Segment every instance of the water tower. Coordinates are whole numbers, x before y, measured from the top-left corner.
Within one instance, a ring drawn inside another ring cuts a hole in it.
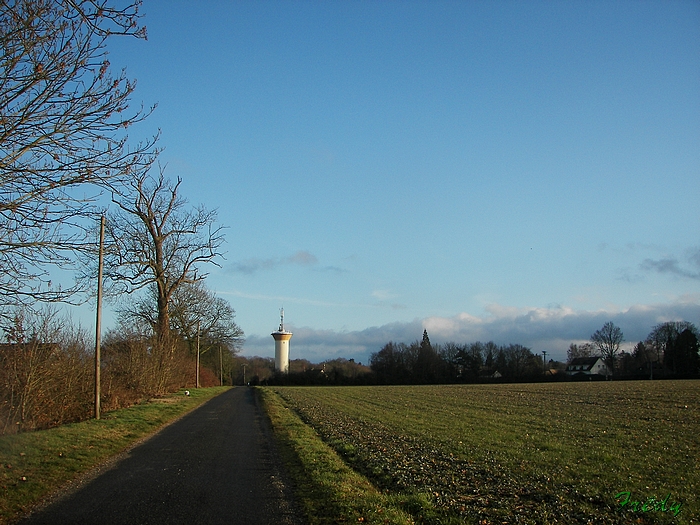
[[[275,341],[275,370],[286,374],[289,370],[289,342],[293,334],[291,332],[284,330],[284,310],[280,309],[280,324],[279,329],[271,334]]]

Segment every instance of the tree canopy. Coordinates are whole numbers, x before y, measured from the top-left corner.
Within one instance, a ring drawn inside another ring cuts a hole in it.
[[[622,330],[612,322],[606,322],[602,328],[594,332],[591,336],[591,340],[598,350],[600,354],[609,367],[611,371],[614,371],[616,357],[619,352],[621,343],[625,340]]]
[[[156,137],[134,145],[128,142],[127,128],[146,118],[151,112],[140,107],[132,110],[130,99],[136,86],[122,71],[113,76],[107,56],[106,43],[113,34],[145,38],[145,28],[139,25],[139,1],[117,8],[97,0],[7,0],[0,3],[0,183],[0,300],[2,304],[21,302],[68,300],[80,289],[76,286],[60,287],[52,283],[50,267],[71,267],[74,251],[84,248],[88,237],[85,220],[95,213],[94,200],[102,189],[118,184],[123,175],[143,170],[154,161]]]
[[[107,213],[105,264],[105,279],[110,285],[111,293],[130,293],[152,286],[155,294],[157,316],[155,330],[159,337],[168,336],[170,329],[170,310],[173,298],[181,286],[194,284],[203,280],[207,274],[201,271],[201,265],[216,264],[221,254],[219,250],[223,242],[223,227],[216,225],[216,212],[202,206],[189,207],[186,200],[179,193],[181,178],[174,182],[166,178],[162,170],[156,177],[148,172],[132,174],[131,178],[112,199],[117,208]]]

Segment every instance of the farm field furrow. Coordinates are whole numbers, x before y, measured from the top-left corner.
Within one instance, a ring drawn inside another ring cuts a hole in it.
[[[425,518],[414,515],[417,522],[516,523],[589,523],[612,524],[639,523],[698,523],[700,479],[700,381],[658,381],[533,384],[349,387],[277,387],[274,392],[357,470],[379,488],[390,493],[420,494],[426,497],[439,517]]]

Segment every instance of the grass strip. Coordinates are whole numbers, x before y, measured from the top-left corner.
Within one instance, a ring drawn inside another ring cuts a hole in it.
[[[328,445],[323,442],[312,428],[303,423],[293,410],[286,407],[282,399],[270,389],[258,388],[259,392],[273,427],[285,465],[294,483],[296,492],[307,520],[312,525],[347,523],[392,524],[414,524],[413,517],[397,507],[402,503],[376,489],[367,479],[350,468]]]
[[[40,431],[0,436],[0,524],[10,523],[28,511],[43,499],[132,445],[139,440],[146,437],[215,396],[225,392],[229,387],[192,389],[188,397],[182,391],[167,397],[156,399],[124,409],[105,413],[100,420],[89,420]]]

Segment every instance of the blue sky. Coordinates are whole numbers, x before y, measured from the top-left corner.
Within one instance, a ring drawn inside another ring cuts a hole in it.
[[[319,361],[340,356],[362,360],[390,340],[412,343],[427,329],[432,341],[520,343],[563,360],[569,343],[584,341],[609,319],[621,327],[628,342],[643,339],[657,322],[682,319],[700,324],[700,3],[691,1],[603,2],[368,2],[197,2],[144,0],[143,9],[149,40],[113,39],[109,45],[111,64],[138,81],[134,103],[159,104],[151,118],[131,131],[133,140],[160,131],[167,176],[183,178],[183,194],[192,203],[218,209],[219,222],[228,227],[222,268],[211,267],[207,285],[232,304],[248,339],[242,354],[272,356],[280,306],[285,308],[286,327],[294,332],[290,357]]]

